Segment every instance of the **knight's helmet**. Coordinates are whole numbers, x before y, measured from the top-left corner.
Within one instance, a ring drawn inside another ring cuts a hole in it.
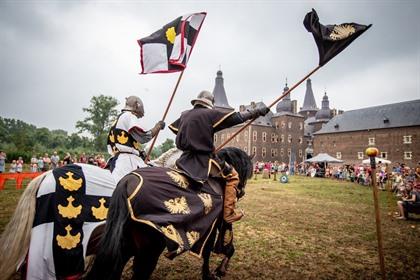
[[[198,105],[200,105],[210,109],[213,109],[214,105],[214,97],[212,93],[208,91],[204,90],[205,91],[201,91],[198,95],[197,98],[192,100],[191,103],[193,106]]]
[[[124,110],[130,111],[136,114],[137,116],[142,117],[144,116],[144,108],[142,100],[139,97],[135,96],[130,96],[126,98],[126,102]]]

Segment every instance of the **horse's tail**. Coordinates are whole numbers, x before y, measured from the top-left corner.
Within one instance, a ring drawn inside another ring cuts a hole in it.
[[[127,205],[128,192],[127,189],[130,183],[130,179],[137,178],[137,176],[131,175],[127,175],[119,182],[111,198],[104,232],[98,247],[99,248],[91,268],[87,275],[86,279],[116,279],[121,273],[126,260],[123,255],[125,242],[124,239],[124,231],[126,227],[126,224],[129,219],[129,213]]]
[[[16,271],[19,265],[24,259],[28,251],[29,247],[31,232],[35,215],[36,205],[36,194],[45,176],[51,172],[47,172],[33,179],[23,193],[19,201],[15,211],[0,238],[0,279],[9,279]]]

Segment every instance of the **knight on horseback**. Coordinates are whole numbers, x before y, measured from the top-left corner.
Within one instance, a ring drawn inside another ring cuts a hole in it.
[[[142,100],[136,96],[128,96],[126,100],[125,106],[116,120],[110,129],[107,142],[108,153],[113,156],[108,163],[116,184],[119,182],[121,178],[130,172],[138,168],[147,166],[144,162],[145,158],[145,154],[140,145],[150,141],[160,130],[164,129],[165,125],[164,121],[158,121],[153,128],[147,131],[143,129],[143,125],[140,120],[144,115],[144,108]]]
[[[226,113],[214,109],[214,95],[208,91],[203,91],[198,94],[197,98],[191,101],[193,108],[182,113],[179,119],[172,123],[169,127],[176,135],[176,147],[184,152],[176,162],[176,168],[181,172],[197,183],[202,184],[207,181],[212,169],[217,168],[218,172],[226,181],[224,197],[224,207],[223,211],[224,219],[227,223],[232,223],[241,219],[243,215],[243,211],[237,212],[235,210],[239,180],[237,171],[231,166],[217,157],[215,153],[215,149],[213,141],[215,132],[228,128],[259,116],[264,116],[269,112],[269,108],[264,105],[257,108],[251,108],[245,111],[239,112],[234,111]]]

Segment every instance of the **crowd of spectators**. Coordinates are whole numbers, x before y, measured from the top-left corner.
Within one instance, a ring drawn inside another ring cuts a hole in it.
[[[16,159],[12,159],[7,171],[6,166],[7,155],[4,151],[0,151],[0,173],[21,173],[25,171],[30,172],[43,172],[59,167],[69,164],[76,163],[85,163],[95,165],[104,168],[106,165],[106,161],[104,156],[100,154],[94,155],[86,155],[84,152],[80,155],[72,155],[67,152],[62,159],[55,150],[50,156],[47,152],[43,155],[33,155],[27,165],[28,168],[24,168],[25,164],[21,156]]]

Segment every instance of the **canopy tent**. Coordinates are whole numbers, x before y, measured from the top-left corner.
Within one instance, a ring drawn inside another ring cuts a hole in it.
[[[305,160],[305,162],[309,162],[311,163],[316,162],[333,163],[341,163],[344,161],[335,158],[331,156],[326,153],[319,153],[319,154],[314,157],[313,157],[309,159]]]
[[[375,160],[376,164],[390,164],[391,162],[391,161],[381,158],[375,157]],[[364,164],[370,164],[370,159],[366,159],[361,162]]]

